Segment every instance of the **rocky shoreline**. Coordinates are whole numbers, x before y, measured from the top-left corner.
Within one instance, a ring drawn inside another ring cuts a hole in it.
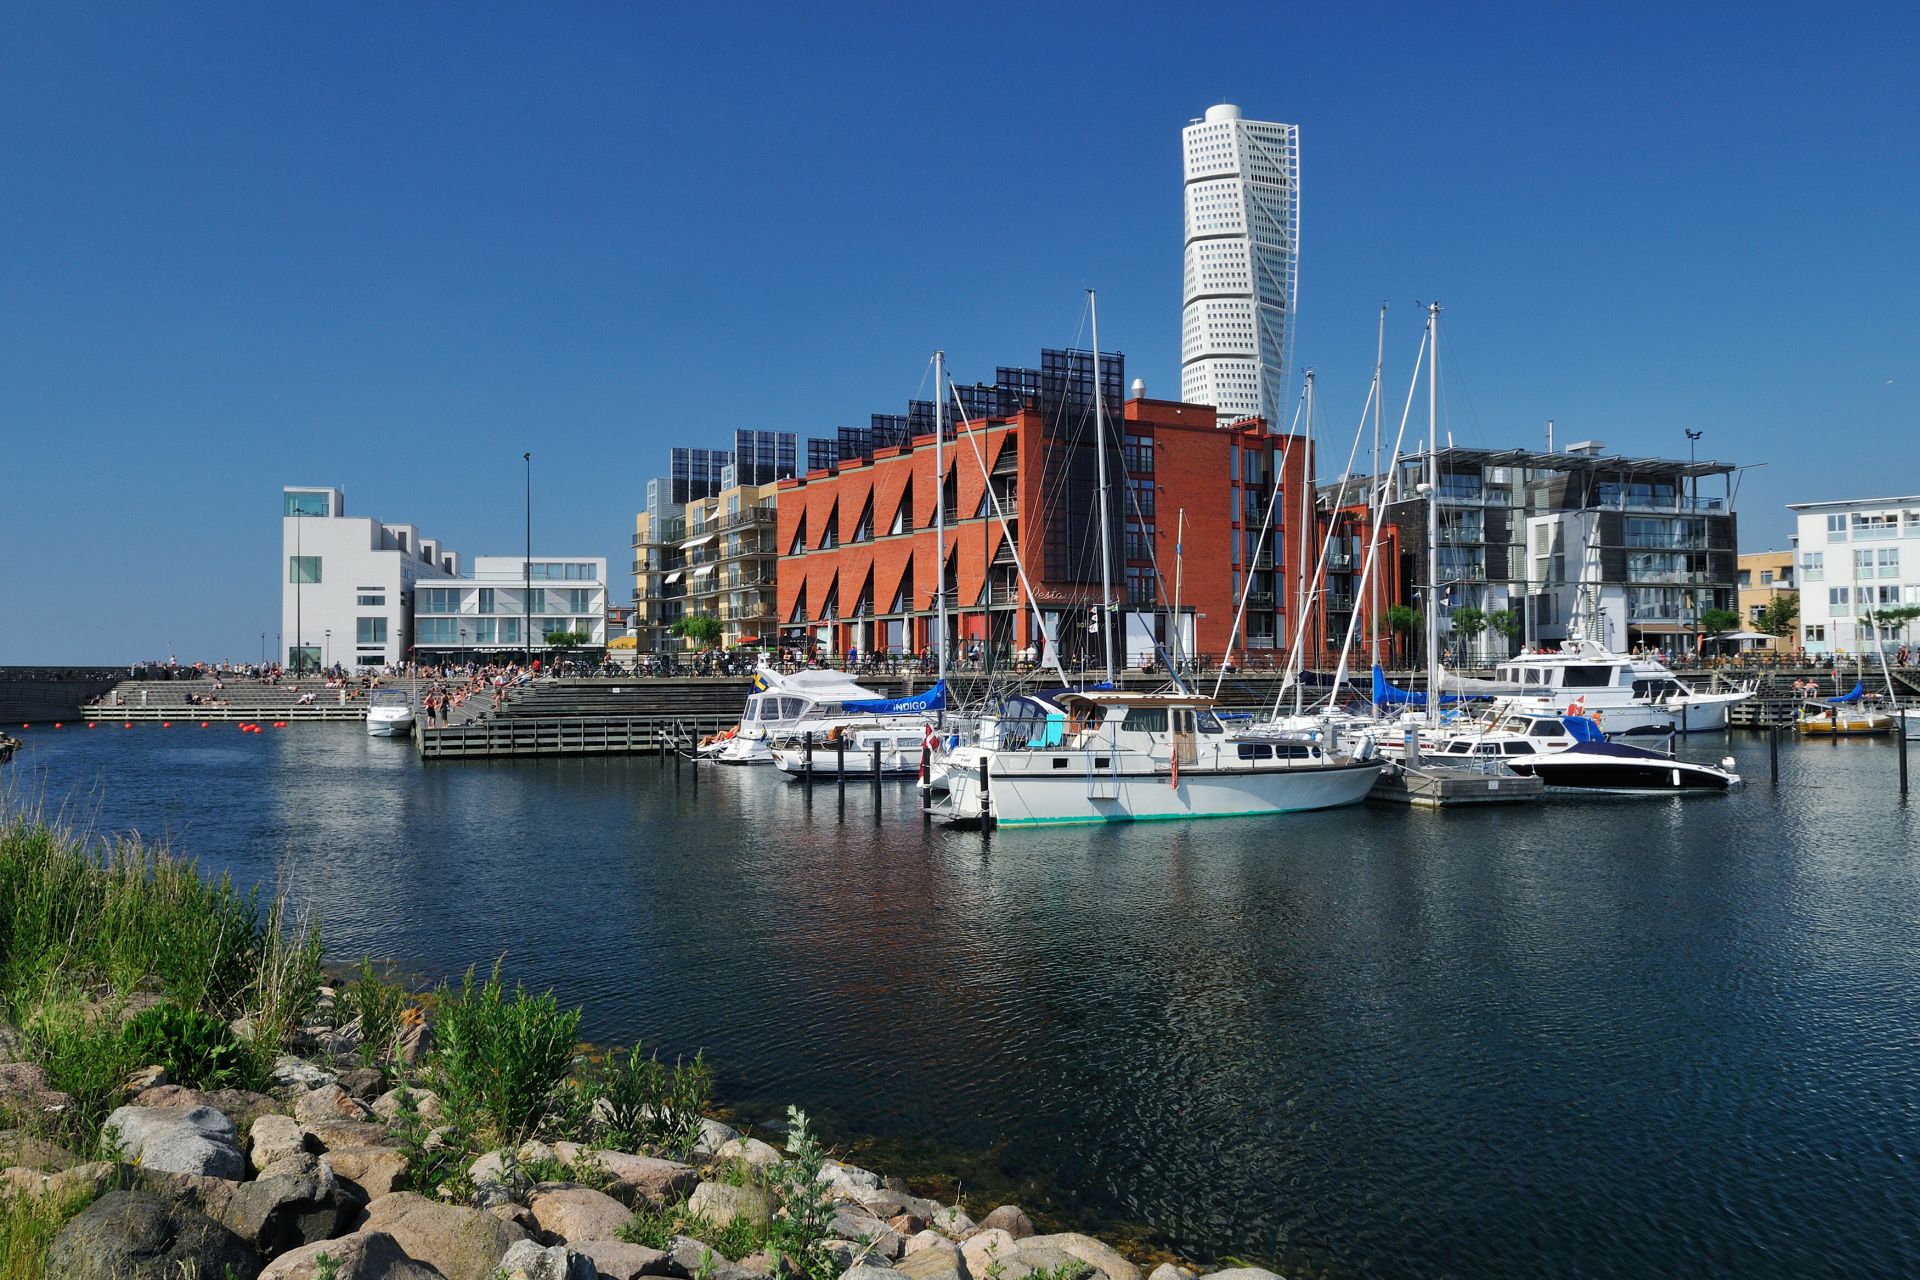
[[[779,1148],[701,1113],[685,1115],[683,1151],[606,1139],[631,1128],[631,1097],[597,1095],[568,1123],[582,1141],[550,1136],[552,1101],[541,1134],[471,1157],[429,1081],[436,1080],[435,1029],[414,1006],[393,1030],[390,1052],[362,1055],[357,1022],[329,1022],[337,992],[321,989],[318,1020],[272,1068],[265,1091],[189,1088],[156,1066],[135,1074],[105,1125],[102,1158],[91,1160],[18,1130],[0,1136],[0,1181],[9,1195],[92,1201],[60,1228],[47,1252],[45,1274],[68,1280],[313,1280],[770,1280],[1197,1280],[1195,1271],[1165,1262],[1149,1274],[1110,1245],[1080,1233],[1041,1234],[1018,1206],[1001,1205],[975,1219],[966,1208],[915,1195],[902,1181],[825,1157],[795,1110]],[[56,1110],[61,1104],[30,1061],[0,1066],[12,1094]],[[1240,1268],[1211,1272],[1219,1280],[1276,1280],[1271,1271]],[[648,1103],[644,1123],[667,1121],[667,1102]]]

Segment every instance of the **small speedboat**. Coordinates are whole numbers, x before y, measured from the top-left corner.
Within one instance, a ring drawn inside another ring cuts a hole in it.
[[[413,704],[407,692],[399,689],[374,689],[369,698],[366,726],[367,735],[375,737],[405,737],[411,734],[415,719]]]
[[[1718,766],[1698,763],[1640,747],[1612,741],[1586,741],[1552,753],[1503,760],[1514,771],[1540,778],[1551,790],[1623,795],[1730,791],[1742,785],[1742,778],[1732,771],[1733,759],[1728,757]]]

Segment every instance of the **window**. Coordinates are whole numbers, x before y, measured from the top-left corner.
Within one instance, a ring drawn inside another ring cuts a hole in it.
[[[1849,588],[1842,586],[1829,589],[1829,613],[1835,615],[1845,615],[1851,612]]]
[[[475,620],[473,624],[473,636],[475,644],[488,645],[496,643],[496,621],[491,618],[481,618]]]
[[[325,517],[330,516],[330,495],[326,493],[284,493],[284,516]]]
[[[1823,566],[1824,562],[1824,552],[1804,552],[1801,557],[1801,574],[1803,582],[1823,580],[1824,574]]]
[[[460,591],[456,588],[422,588],[417,591],[416,612],[422,614],[454,614],[460,612]]]
[[[1848,517],[1844,514],[1833,514],[1826,517],[1827,536],[1829,541],[1844,541],[1848,539]]]
[[[1167,709],[1163,707],[1135,707],[1128,710],[1124,723],[1126,728],[1150,733],[1164,733],[1168,731],[1168,720]]]
[[[505,645],[516,645],[521,643],[521,620],[517,618],[501,618],[498,623],[498,642]]]
[[[1877,575],[1882,578],[1896,578],[1900,577],[1899,548],[1882,548],[1877,551]]]
[[[1770,570],[1762,570],[1760,574],[1760,584],[1763,586],[1769,586],[1773,584],[1774,580],[1774,571]]]
[[[356,600],[357,605],[364,607],[385,607],[385,597],[384,592],[371,592],[367,589],[362,589]]]
[[[483,615],[489,615],[495,613],[495,588],[479,588],[477,595],[477,612]]]
[[[450,617],[421,618],[416,621],[415,641],[417,646],[448,645],[455,643],[457,619]]]
[[[356,621],[356,643],[362,645],[386,644],[388,619],[384,617],[358,617]]]
[[[523,612],[530,613],[544,613],[547,608],[547,591],[543,588],[532,588],[527,591],[527,596]]]
[[[1569,665],[1564,671],[1563,686],[1570,688],[1591,688],[1611,686],[1614,682],[1614,668],[1606,665]]]
[[[1825,630],[1824,625],[1810,625],[1805,626],[1805,639],[1810,642],[1823,642],[1825,638]]]
[[[593,609],[594,590],[589,588],[570,588],[566,591],[568,611],[574,613],[586,613]]]
[[[317,584],[321,582],[321,556],[294,556],[289,558],[289,582],[293,584]]]

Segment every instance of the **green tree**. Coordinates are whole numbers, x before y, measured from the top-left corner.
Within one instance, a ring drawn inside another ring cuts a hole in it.
[[[1718,634],[1739,629],[1741,619],[1738,614],[1732,610],[1714,608],[1705,610],[1700,614],[1699,621],[1700,628],[1710,634]]]
[[[1517,614],[1511,610],[1503,609],[1489,612],[1486,616],[1487,626],[1494,632],[1510,639],[1521,632],[1521,622]]]
[[[1386,631],[1393,636],[1400,647],[1401,656],[1411,665],[1412,637],[1418,634],[1424,622],[1421,612],[1409,605],[1396,605],[1387,610],[1383,619]]]
[[[1879,628],[1885,638],[1897,637],[1907,625],[1920,617],[1920,605],[1899,605],[1882,607],[1864,614],[1865,620]]]
[[[1464,605],[1452,610],[1450,621],[1452,632],[1464,637],[1465,643],[1461,647],[1461,658],[1462,662],[1476,639],[1489,628],[1487,612],[1476,606]]]
[[[705,650],[718,647],[725,631],[719,619],[706,614],[690,614],[682,617],[674,622],[669,629],[672,634],[691,641],[697,649]]]
[[[1784,592],[1775,594],[1767,603],[1756,623],[1756,629],[1776,637],[1792,637],[1796,631],[1799,617],[1799,593]]]

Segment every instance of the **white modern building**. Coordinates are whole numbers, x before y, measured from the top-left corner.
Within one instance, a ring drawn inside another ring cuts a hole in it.
[[[1920,496],[1789,504],[1798,521],[1795,545],[1800,593],[1801,643],[1812,654],[1856,654],[1870,652],[1876,640],[1885,651],[1916,643],[1920,625],[1912,623],[1874,628],[1865,616],[1878,610],[1920,605]]]
[[[1183,129],[1185,188],[1185,255],[1183,293],[1181,399],[1187,403],[1212,405],[1228,420],[1260,415],[1272,422],[1284,420],[1297,298],[1299,135],[1296,125],[1245,120],[1239,107],[1221,103]]]
[[[573,648],[602,648],[606,641],[606,559],[589,557],[477,556],[465,575],[462,557],[412,526],[346,515],[344,494],[336,488],[292,486],[283,489],[283,550],[281,652],[290,670],[372,667],[405,662],[410,652],[419,657],[485,659],[548,648],[547,636],[562,631],[584,636]]]

